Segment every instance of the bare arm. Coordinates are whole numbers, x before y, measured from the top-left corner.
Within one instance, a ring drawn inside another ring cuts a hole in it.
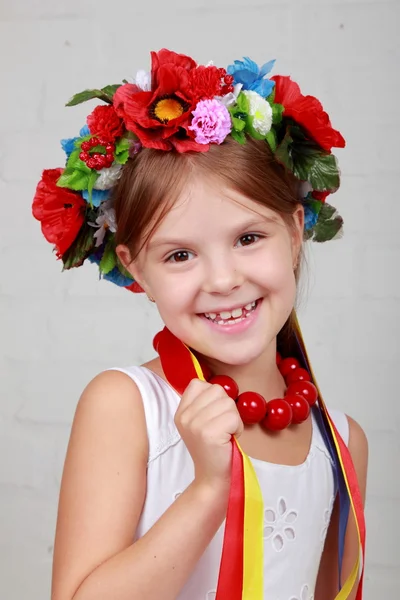
[[[329,527],[320,566],[316,587],[315,600],[334,600],[339,591],[338,582],[338,539],[339,509],[338,500],[336,500]],[[365,503],[368,457],[368,443],[364,432],[357,422],[348,417],[350,433],[349,442],[349,448],[357,475],[358,481],[363,502]],[[342,576],[342,584],[348,578],[358,555],[358,536],[354,516],[350,513],[348,525],[346,532]],[[351,593],[347,600],[354,600],[356,596],[357,583]]]
[[[156,599],[173,600],[177,596],[225,517],[229,490],[228,482],[221,479],[220,485],[203,478],[192,483],[144,536],[136,542],[132,543],[146,493],[146,470],[148,445],[142,400],[134,383],[125,375],[119,372],[106,372],[94,379],[82,395],[75,417],[63,475],[56,536],[53,575],[52,600],[152,600]]]

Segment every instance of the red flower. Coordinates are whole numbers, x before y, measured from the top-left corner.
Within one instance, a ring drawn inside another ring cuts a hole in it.
[[[195,134],[188,129],[191,119],[191,114],[200,98],[212,98],[218,88],[215,73],[219,70],[214,68],[206,75],[190,57],[164,49],[157,53],[152,52],[152,91],[143,91],[133,84],[125,84],[118,89],[114,96],[114,106],[118,115],[123,118],[126,128],[136,134],[144,147],[166,150],[175,149],[180,152],[192,151],[207,151],[209,146],[196,143],[193,138]],[[219,74],[220,88],[221,86],[221,75]]]
[[[124,129],[123,121],[118,116],[113,106],[109,105],[103,106],[101,105],[96,107],[88,117],[87,122],[91,134],[108,140],[113,142],[118,137],[122,136]]]
[[[233,87],[228,90],[229,84],[233,78],[226,73],[225,69],[221,69],[214,66],[204,67],[206,66],[200,66],[195,69],[191,70],[189,75],[192,91],[197,100],[223,95],[229,91],[233,91]],[[227,82],[225,82],[225,78],[227,78]]]
[[[325,202],[327,197],[331,192],[327,191],[322,192],[320,191],[313,190],[312,193],[312,197],[315,199],[320,201],[324,203]]]
[[[47,241],[54,244],[57,252],[57,258],[61,258],[71,245],[77,236],[80,229],[84,221],[84,216],[86,204],[81,195],[68,189],[59,187],[55,184],[62,174],[63,169],[59,169],[43,170],[42,178],[37,187],[32,207],[32,212],[34,217],[41,222],[41,226],[42,232]]]
[[[345,147],[345,141],[340,133],[332,128],[328,114],[323,109],[322,105],[315,97],[302,95],[299,86],[287,76],[275,76],[271,78],[275,83],[275,97],[274,102],[284,105],[284,116],[293,118],[294,121],[303,127],[310,137],[314,139],[325,151],[330,152],[332,147]]]
[[[144,292],[143,288],[135,281],[133,283],[128,286],[126,286],[126,289],[134,293],[140,293]]]

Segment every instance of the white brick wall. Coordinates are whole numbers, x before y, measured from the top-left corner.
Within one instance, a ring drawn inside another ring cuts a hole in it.
[[[310,285],[300,315],[309,350],[328,402],[354,416],[366,429],[371,447],[367,516],[369,529],[365,600],[398,600],[400,587],[399,518],[399,445],[400,413],[397,382],[400,326],[398,135],[400,120],[398,107],[400,50],[398,36],[400,1],[293,0],[270,2],[263,0],[178,0],[145,2],[92,0],[14,0],[0,3],[0,95],[0,190],[1,194],[0,249],[2,276],[0,280],[1,384],[0,429],[0,597],[5,600],[42,600],[49,597],[51,561],[58,489],[69,430],[78,396],[91,377],[107,366],[142,362],[152,355],[151,338],[161,324],[154,309],[146,300],[97,281],[96,269],[90,265],[63,275],[30,212],[34,189],[42,169],[64,164],[58,139],[75,134],[83,123],[89,107],[62,108],[71,95],[83,89],[120,81],[148,63],[148,51],[164,46],[193,55],[200,63],[212,59],[223,65],[245,54],[260,62],[276,56],[278,73],[292,73],[305,92],[319,96],[348,141],[348,149],[338,152],[343,174],[342,189],[333,200],[346,220],[346,237],[340,242],[310,249]]]

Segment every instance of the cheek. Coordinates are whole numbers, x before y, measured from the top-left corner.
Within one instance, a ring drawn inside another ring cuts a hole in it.
[[[288,289],[289,293],[295,284],[295,278],[293,269],[291,253],[284,247],[280,245],[274,251],[259,257],[257,261],[253,263],[253,274],[260,282],[264,286],[271,292],[281,292]]]

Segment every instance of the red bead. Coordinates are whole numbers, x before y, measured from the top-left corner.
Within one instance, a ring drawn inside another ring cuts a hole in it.
[[[283,430],[291,424],[293,415],[291,405],[283,399],[273,399],[267,403],[267,413],[261,424],[266,428],[275,431]]]
[[[86,162],[90,157],[90,156],[86,151],[82,151],[79,155],[80,160],[84,162]]]
[[[224,375],[216,375],[210,379],[209,383],[216,384],[220,385],[224,389],[228,396],[234,400],[238,397],[239,390],[237,385],[235,381],[231,377]]]
[[[97,164],[96,160],[93,158],[89,158],[86,162],[87,166],[92,169],[95,169]]]
[[[98,138],[96,137],[92,137],[91,139],[90,137],[89,144],[90,144],[92,148],[98,145],[99,145],[100,142]]]
[[[304,422],[308,417],[310,413],[310,405],[304,397],[300,395],[293,395],[291,396],[285,396],[285,400],[288,402],[292,409],[293,416],[292,417],[292,424],[298,424]]]
[[[267,409],[267,403],[263,396],[255,392],[250,391],[244,392],[237,397],[237,408],[242,419],[245,424],[254,424],[260,422],[265,416]]]
[[[292,370],[285,378],[287,386],[296,381],[311,381],[311,377],[307,370],[303,368],[300,367],[296,369]]]
[[[232,75],[228,74],[226,76],[225,74],[224,80],[226,84],[231,85],[233,83],[234,79],[234,77]]]
[[[91,144],[87,141],[86,141],[81,144],[81,149],[86,152],[90,150],[91,148]]]
[[[109,142],[109,143],[106,144],[105,148],[107,153],[113,153],[115,149],[115,145]]]
[[[296,381],[288,387],[286,394],[287,396],[295,394],[303,396],[308,402],[310,406],[313,406],[317,400],[318,396],[318,392],[314,384],[309,381]]]
[[[157,333],[153,339],[153,347],[156,352],[158,352],[158,345],[160,340],[162,336],[162,331],[161,331]]]
[[[292,371],[300,367],[299,361],[295,358],[291,357],[290,357],[282,359],[279,365],[279,369],[283,377],[285,377]]]

